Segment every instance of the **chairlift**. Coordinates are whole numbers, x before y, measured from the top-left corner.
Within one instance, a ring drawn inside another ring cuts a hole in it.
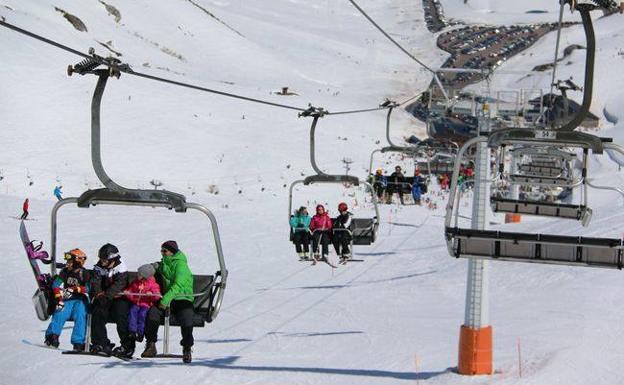
[[[450,255],[459,258],[485,259],[511,261],[622,269],[624,262],[623,255],[624,245],[621,239],[509,232],[463,228],[459,226],[459,213],[461,194],[458,193],[458,181],[461,159],[469,147],[487,141],[490,149],[519,143],[544,144],[550,146],[575,146],[583,148],[585,157],[583,164],[583,180],[585,180],[587,165],[586,153],[591,149],[594,154],[601,154],[604,147],[624,154],[624,149],[609,140],[578,132],[551,132],[547,135],[525,130],[511,129],[504,132],[496,132],[487,137],[476,137],[466,142],[461,148],[455,163],[445,218],[445,234]],[[537,210],[544,213],[552,213],[552,210],[559,211],[558,217],[565,218],[565,212],[574,217],[574,209],[563,205],[547,205],[537,201],[534,206],[525,211]],[[539,142],[536,137],[541,137]]]
[[[194,275],[194,327],[203,327],[205,323],[215,321],[222,304],[228,276],[221,244],[217,222],[213,213],[207,208],[197,203],[188,202],[184,195],[165,190],[128,189],[117,184],[107,175],[102,163],[100,149],[100,109],[102,96],[109,76],[119,77],[118,61],[98,57],[98,61],[87,59],[70,68],[69,74],[76,73],[83,75],[88,73],[98,75],[98,80],[92,100],[91,111],[91,145],[93,166],[96,174],[105,187],[86,191],[78,197],[71,197],[60,200],[54,205],[51,215],[51,249],[50,258],[51,276],[57,275],[57,213],[63,206],[74,204],[81,209],[99,205],[139,206],[148,207],[162,207],[183,214],[190,209],[204,213],[210,222],[216,248],[219,270],[213,275]],[[160,357],[169,355],[170,326],[179,325],[173,315],[166,311],[163,322],[164,326],[163,353]],[[87,347],[90,341],[90,314],[87,321]],[[42,308],[45,302],[39,301],[37,314],[48,312]],[[96,69],[103,62],[107,63],[108,69]],[[130,272],[130,276],[136,276],[136,272]],[[90,53],[96,58],[91,48]]]
[[[354,176],[346,175],[330,175],[323,172],[318,168],[315,158],[315,131],[319,118],[323,117],[327,112],[321,108],[311,107],[298,115],[305,117],[313,117],[310,132],[310,159],[312,167],[316,174],[308,176],[301,180],[297,180],[292,183],[289,189],[289,203],[288,207],[289,219],[293,217],[293,193],[294,187],[300,184],[307,186],[317,183],[334,184],[358,186],[363,185],[370,192],[375,211],[375,216],[366,218],[352,218],[351,229],[344,229],[351,235],[352,245],[370,245],[375,242],[380,221],[380,215],[376,197],[372,185],[365,181],[361,180]]]

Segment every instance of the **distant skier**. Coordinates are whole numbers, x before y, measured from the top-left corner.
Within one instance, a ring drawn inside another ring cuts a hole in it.
[[[316,213],[313,217],[310,224],[310,229],[313,234],[313,244],[312,244],[315,262],[321,259],[321,255],[319,252],[319,245],[322,245],[322,254],[323,258],[327,258],[329,252],[328,247],[331,239],[332,221],[325,209],[323,205],[320,204],[316,206]]]
[[[58,200],[62,200],[62,190],[61,192],[62,186],[56,186],[54,190],[54,195]]]
[[[73,249],[65,254],[66,265],[54,279],[52,287],[56,304],[56,310],[53,315],[50,323],[45,333],[45,345],[57,348],[59,345],[59,337],[62,331],[64,323],[71,318],[74,322],[71,338],[71,342],[75,351],[84,351],[87,325],[87,300],[88,285],[90,278],[90,271],[84,268],[84,264],[87,258],[86,254],[79,249]]]
[[[333,234],[332,239],[336,254],[340,257],[340,261],[344,262],[351,257],[349,245],[351,243],[352,237],[350,232],[344,230],[350,230],[353,215],[348,210],[347,203],[341,202],[338,207],[339,214],[333,221]]]
[[[29,214],[29,200],[27,197],[23,203],[23,213],[19,219],[26,220]]]
[[[311,219],[305,206],[302,206],[296,211],[294,216],[290,220],[290,224],[292,232],[292,240],[295,244],[296,251],[301,259],[309,259],[310,230],[310,225]]]

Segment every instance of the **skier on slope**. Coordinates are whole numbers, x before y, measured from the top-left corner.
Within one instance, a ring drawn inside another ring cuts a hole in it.
[[[129,336],[128,327],[128,316],[131,303],[122,294],[124,288],[128,287],[128,273],[126,265],[121,259],[118,248],[108,242],[100,248],[98,254],[99,259],[93,269],[92,290],[93,303],[92,308],[92,345],[90,349],[91,353],[109,355],[113,354],[123,357],[132,357],[136,342]],[[111,314],[115,320],[121,345],[113,350],[107,335],[106,324]]]
[[[45,333],[45,338],[44,343],[49,346],[56,348],[59,346],[59,337],[61,333],[65,322],[71,318],[74,322],[71,338],[71,342],[75,351],[84,351],[87,325],[86,319],[87,315],[86,309],[88,301],[87,295],[90,276],[90,272],[84,268],[84,264],[87,258],[86,254],[79,249],[73,249],[64,254],[66,265],[54,279],[52,284],[52,288],[56,304],[56,308],[51,321]]]
[[[23,212],[20,218],[20,219],[25,220],[26,220],[29,214],[29,200],[27,197],[23,203]]]
[[[310,224],[311,220],[306,207],[302,206],[296,211],[294,216],[290,218],[290,223],[292,234],[292,240],[295,244],[296,251],[301,259],[309,259],[310,230]]]
[[[183,363],[190,363],[192,359],[192,347],[194,343],[193,331],[194,305],[193,288],[194,278],[188,265],[186,255],[179,248],[175,241],[170,240],[161,244],[161,261],[153,264],[162,282],[161,286],[163,295],[157,308],[152,306],[148,313],[145,331],[146,344],[142,357],[153,357],[157,354],[156,345],[158,329],[167,309],[169,309],[180,325],[182,338],[180,342],[183,348]]]
[[[316,206],[316,213],[312,218],[310,224],[310,229],[313,234],[313,244],[312,244],[315,262],[321,259],[321,255],[319,252],[319,244],[322,248],[322,256],[325,261],[329,253],[328,246],[331,240],[332,221],[325,209],[323,205],[320,204]]]
[[[56,186],[53,193],[54,193],[54,196],[59,200],[63,199],[62,198],[62,190],[61,192],[62,186]]]
[[[340,261],[343,262],[347,260],[351,257],[349,246],[352,239],[352,234],[347,230],[350,230],[352,221],[352,214],[348,210],[347,203],[341,202],[338,206],[339,215],[333,220],[333,229],[332,240],[336,254],[340,257]]]

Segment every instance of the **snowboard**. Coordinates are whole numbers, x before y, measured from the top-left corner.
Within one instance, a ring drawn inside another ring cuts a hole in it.
[[[30,239],[24,222],[22,221],[20,225],[19,234],[26,253],[26,256],[30,265],[37,285],[37,289],[32,298],[33,303],[38,318],[43,321],[46,321],[54,311],[54,304],[52,300],[51,285],[52,279],[50,274],[42,273],[38,262],[49,264],[51,261],[47,252],[41,250],[42,243],[35,245]]]

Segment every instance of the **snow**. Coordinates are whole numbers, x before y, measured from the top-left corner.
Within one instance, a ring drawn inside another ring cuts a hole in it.
[[[617,384],[624,379],[617,369],[624,356],[620,299],[623,286],[620,271],[492,262],[490,316],[494,331],[495,375],[472,378],[455,374],[459,328],[463,321],[466,262],[449,257],[443,235],[443,197],[436,197],[440,210],[382,205],[379,239],[372,247],[355,247],[363,261],[335,269],[298,262],[287,236],[288,185],[311,172],[308,156],[309,119],[295,117],[297,113],[151,82],[127,75],[110,80],[103,101],[102,150],[105,169],[120,185],[149,188],[152,178],[212,209],[217,217],[230,277],[221,314],[215,322],[195,332],[194,362],[189,366],[175,359],[127,361],[94,357],[68,357],[38,347],[47,324],[36,320],[31,303],[34,282],[20,244],[16,219],[24,197],[30,196],[32,221],[26,222],[31,238],[49,241],[53,186],[62,183],[64,196],[75,196],[98,185],[90,161],[89,109],[95,77],[66,76],[65,68],[79,58],[2,28],[0,115],[3,119],[0,194],[0,242],[4,268],[0,270],[4,316],[0,337],[0,368],[7,383],[35,384],[46,374],[51,382],[124,384],[197,383],[226,384],[382,384],[412,383],[445,384]],[[96,42],[109,42],[135,70],[303,108],[309,103],[334,111],[374,107],[387,97],[401,101],[423,89],[431,79],[376,31],[348,2],[260,1],[194,1],[224,22],[220,23],[189,2],[107,1],[122,13],[118,24],[100,2],[0,0],[0,15],[10,22],[83,51],[92,46],[103,55],[108,51]],[[59,218],[58,251],[79,247],[88,252],[90,265],[102,243],[116,243],[131,269],[157,259],[160,242],[175,238],[187,254],[194,273],[213,273],[217,267],[210,225],[199,213],[182,214],[151,208],[96,207],[88,209],[62,208]],[[326,172],[341,173],[343,157],[353,159],[351,174],[365,177],[371,151],[384,143],[386,113],[382,112],[324,117],[317,128],[317,162]],[[446,58],[424,26],[420,1],[366,0],[358,3],[415,55],[435,68]],[[614,16],[596,22],[599,44],[594,109],[600,113],[605,104],[621,121],[622,77],[618,71],[622,17]],[[609,191],[591,191],[592,224],[586,229],[569,222],[524,218],[513,230],[621,237],[622,199]],[[530,2],[526,9],[547,9],[549,14],[526,14],[523,6],[505,1],[469,1],[475,12],[466,12],[459,0],[442,0],[447,16],[504,24],[556,19],[557,2]],[[327,203],[333,215],[338,202],[345,200],[358,216],[373,215],[363,190],[321,186],[296,190],[294,206]],[[509,61],[501,68],[526,69],[551,60],[555,34],[550,34],[523,55]],[[423,136],[424,126],[399,108],[392,115],[394,141],[412,134]],[[609,159],[592,157],[592,179],[620,187],[623,178]],[[521,81],[509,76],[494,77],[493,87],[548,86],[549,73]],[[583,51],[573,53],[571,66],[559,66],[560,78],[582,77]],[[55,6],[81,18],[89,32],[78,32],[55,10]],[[583,42],[581,29],[565,29],[563,45]],[[299,95],[286,97],[271,94],[286,85]],[[173,328],[171,349],[178,352],[179,328]],[[605,125],[603,133],[620,139],[618,128]],[[396,163],[405,161],[385,156],[386,171]],[[69,347],[69,328],[61,336],[62,347]],[[522,378],[518,366],[518,343],[522,354]],[[213,184],[219,188],[218,196],[207,192]],[[115,329],[109,324],[109,336],[116,341]]]

